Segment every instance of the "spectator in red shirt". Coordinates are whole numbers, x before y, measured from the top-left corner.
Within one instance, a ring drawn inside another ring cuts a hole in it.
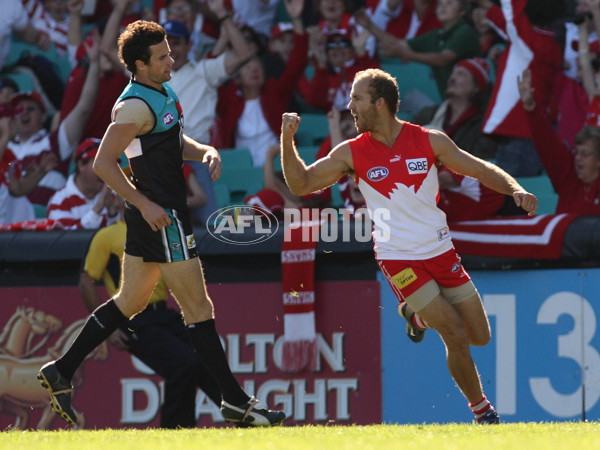
[[[556,126],[557,134],[572,147],[575,145],[575,137],[586,121],[587,111],[594,94],[595,88],[590,89],[586,84],[583,72],[583,66],[590,64],[590,59],[595,60],[600,52],[597,31],[600,27],[600,0],[578,0],[573,11],[575,15],[566,22],[562,33],[564,35],[562,69],[553,83],[552,101],[556,103],[558,114]]]
[[[546,171],[559,198],[555,213],[600,214],[600,128],[592,125],[585,125],[577,135],[574,150],[569,149],[557,135],[547,114],[534,97],[531,71],[526,70],[518,81],[518,88],[525,112],[530,126],[537,131],[533,134],[533,139],[540,158]]]
[[[237,147],[246,147],[250,149],[254,165],[260,168],[264,163],[267,151],[270,145],[278,145],[282,115],[288,108],[298,82],[306,66],[308,57],[308,37],[301,22],[302,1],[293,3],[295,8],[288,8],[294,27],[294,46],[287,65],[281,77],[267,79],[262,61],[257,55],[251,59],[242,67],[235,79],[222,86],[219,92],[217,111],[221,119],[217,132],[220,138],[221,146],[226,148]]]
[[[311,107],[321,109],[325,114],[333,107],[339,110],[347,109],[352,82],[356,73],[367,68],[378,68],[380,64],[365,53],[365,35],[355,36],[354,43],[350,32],[343,30],[335,30],[326,35],[326,40],[322,45],[318,39],[311,38],[311,51],[316,62],[315,73],[309,82],[305,77],[300,84],[300,91],[306,102]]]

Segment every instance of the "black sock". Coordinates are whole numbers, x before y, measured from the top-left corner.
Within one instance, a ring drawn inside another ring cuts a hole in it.
[[[61,375],[70,380],[77,369],[81,364],[89,353],[99,345],[115,331],[120,326],[129,320],[119,309],[115,302],[111,299],[97,308],[88,318],[75,340],[67,351],[56,362],[56,367]]]
[[[228,362],[216,329],[214,319],[208,320],[187,325],[187,329],[193,346],[206,368],[213,376],[220,386],[224,400],[233,405],[240,405],[247,402],[250,398],[243,390],[231,372]]]

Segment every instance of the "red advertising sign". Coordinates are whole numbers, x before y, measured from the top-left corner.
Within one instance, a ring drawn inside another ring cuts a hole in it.
[[[346,282],[321,282],[316,285],[316,327],[318,334],[319,360],[317,369],[311,372],[287,373],[280,370],[283,335],[283,304],[280,283],[248,283],[208,285],[215,306],[218,330],[225,346],[232,370],[249,394],[254,394],[274,408],[283,408],[289,417],[285,424],[369,424],[381,422],[382,413],[381,400],[380,301],[379,284],[373,280]],[[11,427],[41,429],[66,428],[67,424],[50,411],[48,393],[38,385],[36,373],[43,364],[63,353],[88,315],[76,287],[15,287],[0,289],[2,304],[0,320],[0,430]],[[75,387],[73,405],[84,414],[83,428],[121,427],[144,428],[158,426],[162,380],[128,353],[119,351],[104,343],[91,353],[78,371],[73,381]],[[200,426],[218,426],[223,424],[219,409],[199,390],[196,410]]]

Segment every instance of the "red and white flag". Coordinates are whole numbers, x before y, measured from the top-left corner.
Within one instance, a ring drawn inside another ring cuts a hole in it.
[[[576,214],[558,214],[554,215],[520,216],[500,217],[482,220],[449,223],[450,234],[458,253],[478,256],[505,257],[532,259],[558,259],[561,255],[565,233],[568,227],[575,218],[580,216]]]
[[[282,370],[288,372],[299,372],[303,370],[316,370],[318,354],[315,320],[315,274],[314,276],[316,247],[318,239],[319,221],[309,221],[305,222],[287,224],[282,249],[282,280],[284,319],[284,335],[282,365]]]

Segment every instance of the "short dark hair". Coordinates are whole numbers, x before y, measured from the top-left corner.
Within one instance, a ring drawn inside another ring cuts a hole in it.
[[[127,26],[125,30],[118,38],[119,52],[119,59],[132,74],[135,74],[136,70],[135,60],[140,60],[146,64],[149,63],[151,55],[150,47],[158,44],[162,42],[166,39],[166,33],[163,27],[154,22],[141,20],[137,20]]]
[[[400,100],[399,88],[396,79],[388,73],[380,69],[367,69],[357,73],[355,76],[355,81],[364,78],[369,78],[369,83],[368,87],[371,95],[371,102],[373,103],[379,98],[383,98],[391,114],[395,116],[399,110]]]

